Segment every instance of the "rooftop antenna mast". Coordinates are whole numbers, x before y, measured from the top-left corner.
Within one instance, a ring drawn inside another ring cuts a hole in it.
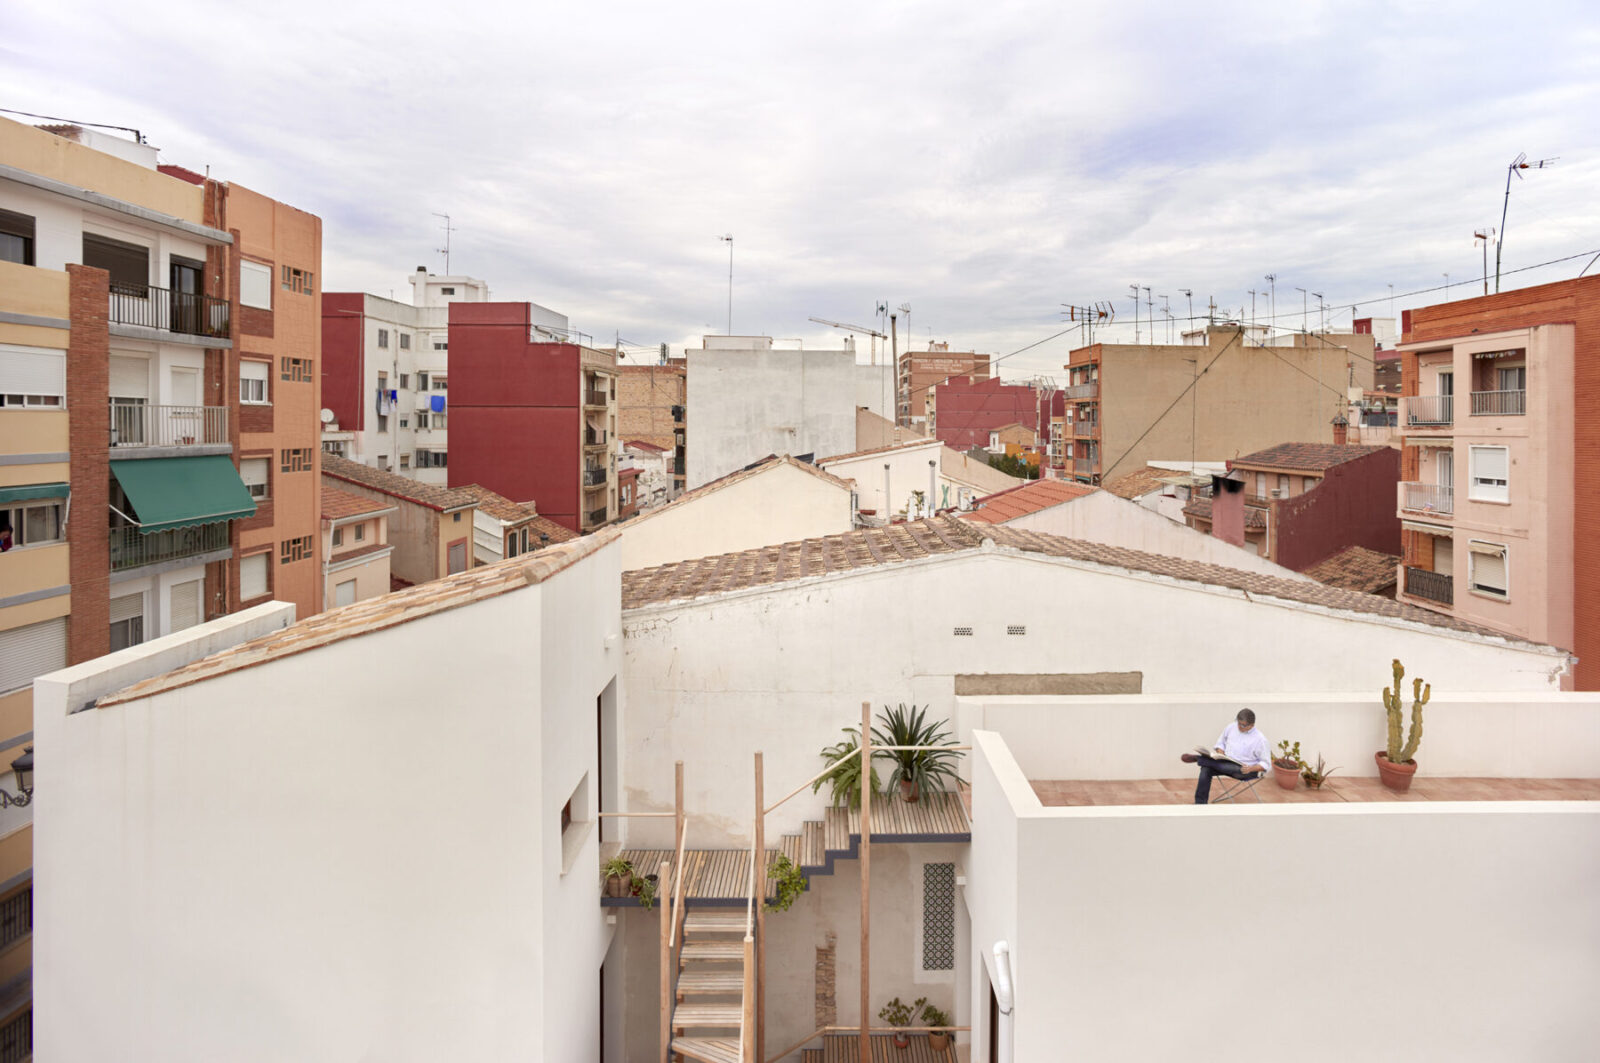
[[[733,271],[733,234],[729,233],[717,237],[719,240],[727,243],[729,248],[729,269],[728,292],[727,327],[726,334],[731,336],[731,318]]]
[[[1496,269],[1495,292],[1500,292],[1501,260],[1501,253],[1506,225],[1506,214],[1508,209],[1511,186],[1511,177],[1514,173],[1520,181],[1522,177],[1521,171],[1527,169],[1542,169],[1551,168],[1558,157],[1539,160],[1533,163],[1528,163],[1525,152],[1520,154],[1509,164],[1500,230],[1500,238],[1496,245]]]
[[[1276,277],[1275,273],[1269,273],[1263,278],[1269,281],[1269,316],[1272,323],[1270,327],[1269,336],[1276,332],[1275,295],[1275,283]]]
[[[1474,231],[1474,243],[1482,242],[1483,248],[1483,294],[1488,295],[1487,262],[1487,250],[1490,242],[1494,240],[1497,230],[1491,226]]]
[[[450,215],[444,213],[432,212],[433,216],[444,218],[443,228],[446,235],[445,247],[441,249],[436,249],[436,253],[442,253],[445,257],[445,275],[450,276],[451,233],[455,231],[451,224]]]
[[[1133,299],[1135,312],[1135,345],[1139,344],[1140,338],[1138,310],[1139,304],[1139,285],[1132,283],[1129,287]]]
[[[1070,304],[1060,304],[1063,308],[1062,313],[1069,321],[1076,322],[1084,329],[1085,335],[1084,346],[1091,346],[1093,342],[1093,331],[1096,324],[1109,325],[1114,319],[1114,304],[1110,301],[1100,301],[1090,306]]]

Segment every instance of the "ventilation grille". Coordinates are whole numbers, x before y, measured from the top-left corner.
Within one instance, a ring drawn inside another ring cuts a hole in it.
[[[971,637],[974,633],[973,627],[958,627],[953,627],[953,635],[960,637]]]
[[[1026,625],[1008,625],[1007,630],[1007,634],[1013,636],[1022,636],[1026,635]]]

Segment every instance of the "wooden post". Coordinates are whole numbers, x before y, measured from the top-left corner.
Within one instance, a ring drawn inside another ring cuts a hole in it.
[[[870,969],[870,836],[872,788],[871,783],[871,703],[863,700],[861,728],[861,800],[860,823],[861,834],[860,855],[861,880],[860,889],[860,1008],[858,1044],[858,1061],[872,1060],[869,1027]]]
[[[754,756],[756,815],[754,827],[754,843],[753,857],[757,862],[754,875],[755,889],[754,899],[756,930],[754,953],[756,965],[754,1015],[754,1030],[747,1032],[747,1037],[754,1037],[755,1059],[764,1060],[764,1010],[765,956],[764,907],[767,879],[767,868],[765,863],[764,796],[764,773],[763,752],[757,751]]]
[[[674,832],[669,848],[676,851],[678,840],[682,835],[685,818],[684,791],[684,766],[682,761],[676,761],[675,766],[675,799]]]
[[[758,1028],[756,1013],[756,999],[759,982],[752,976],[757,946],[748,933],[743,940],[744,954],[744,976],[742,1004],[742,1017],[745,1034],[742,1042],[743,1048],[743,1057],[740,1063],[761,1063],[763,1058],[751,1034],[752,1028]]]
[[[672,1011],[674,978],[671,969],[671,951],[669,943],[671,880],[671,865],[669,861],[664,861],[659,865],[657,898],[662,907],[659,923],[660,989],[660,1063],[670,1063],[672,1032],[670,1023]]]

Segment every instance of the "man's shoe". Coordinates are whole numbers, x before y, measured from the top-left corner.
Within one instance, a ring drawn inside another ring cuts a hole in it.
[[[1180,758],[1182,762],[1189,764],[1197,763],[1200,758],[1197,754],[1191,753],[1183,753]]]

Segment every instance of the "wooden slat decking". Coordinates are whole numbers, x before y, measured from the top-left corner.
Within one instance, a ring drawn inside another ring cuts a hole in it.
[[[741,1063],[738,1049],[739,1041],[735,1038],[674,1038],[672,1044],[673,1052],[704,1063]]]
[[[927,1034],[910,1034],[910,1046],[904,1050],[895,1047],[892,1034],[874,1034],[871,1038],[871,1063],[955,1063],[954,1042],[945,1051],[936,1053],[932,1050]],[[859,1063],[858,1036],[853,1034],[832,1034],[823,1036],[822,1063]]]

